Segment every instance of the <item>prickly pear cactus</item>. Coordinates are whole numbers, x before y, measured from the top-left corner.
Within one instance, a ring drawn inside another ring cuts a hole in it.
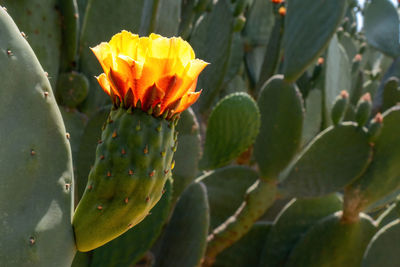
[[[113,107],[108,118],[96,151],[96,160],[90,173],[84,195],[78,205],[73,222],[77,246],[80,251],[88,251],[104,244],[122,234],[143,220],[161,197],[166,180],[171,174],[174,165],[172,159],[177,147],[177,133],[175,129],[179,114],[196,100],[199,94],[194,92],[197,76],[207,63],[194,58],[194,54],[189,44],[178,38],[165,38],[155,34],[140,38],[126,30],[113,37],[109,43],[102,43],[93,49],[105,72],[98,77],[99,82],[105,92],[111,96]],[[175,54],[166,54],[157,59],[150,53],[158,53],[163,49],[175,50]],[[169,67],[169,77],[163,73]],[[185,74],[181,71],[186,67],[190,68]],[[133,66],[137,73],[131,73]],[[186,53],[184,59],[180,53]],[[112,64],[115,59],[119,64]],[[146,50],[151,48],[153,52]],[[158,73],[160,77],[154,75]]]
[[[0,266],[69,266],[75,250],[73,229],[78,249],[90,252],[78,254],[72,266],[107,266],[132,265],[225,267],[230,266],[368,266],[397,264],[396,235],[398,231],[400,181],[399,152],[400,89],[399,5],[393,0],[368,0],[362,5],[356,0],[318,1],[306,0],[44,0],[0,0],[25,35],[16,30],[7,31],[10,19],[0,13],[0,52],[2,85],[0,89],[0,225]],[[23,38],[28,41],[55,88],[55,94],[66,129],[66,133],[45,75]],[[76,213],[71,227],[72,169],[77,175]],[[198,77],[207,63],[197,59],[189,43],[198,55],[212,64]],[[107,43],[96,44],[122,30]],[[157,34],[182,37],[165,38]],[[202,93],[196,91],[197,80]],[[72,148],[72,167],[69,144]]]
[[[174,135],[175,130],[174,121],[167,121],[161,118],[155,118],[140,109],[136,109],[129,111],[121,107],[111,111],[109,118],[96,151],[96,159],[87,184],[85,192],[78,206],[74,219],[74,228],[79,251],[86,251],[99,246],[111,240],[140,222],[147,216],[150,210],[161,198],[166,180],[170,175],[173,152],[175,146]]]
[[[0,54],[1,68],[0,113],[0,144],[2,148],[0,152],[0,221],[2,225],[0,232],[0,261],[2,266],[70,266],[75,253],[75,245],[71,223],[73,204],[73,179],[71,150],[62,119],[54,98],[50,84],[34,53],[11,18],[4,9],[0,7]]]

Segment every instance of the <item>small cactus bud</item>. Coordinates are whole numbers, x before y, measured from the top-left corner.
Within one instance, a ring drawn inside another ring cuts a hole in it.
[[[324,58],[323,57],[319,57],[317,63],[319,65],[323,65],[324,63]]]
[[[369,93],[367,93],[363,95],[358,102],[356,109],[355,120],[358,124],[361,127],[365,125],[368,120],[369,116],[370,116],[372,104],[371,103],[371,97]]]
[[[370,142],[374,142],[379,136],[381,132],[383,122],[383,118],[381,114],[382,113],[377,113],[374,118],[371,122],[368,129],[369,140]]]
[[[272,3],[276,4],[280,4],[284,1],[282,0],[271,0]]]
[[[236,18],[235,18],[233,30],[235,31],[233,32],[239,32],[243,30],[241,29],[243,29],[246,22],[246,18],[242,15],[241,15]]]
[[[331,112],[331,118],[334,125],[337,125],[342,119],[345,112],[346,111],[349,100],[349,95],[347,91],[343,90],[340,94],[336,99],[333,105]]]
[[[278,12],[281,16],[285,16],[286,14],[286,8],[284,7],[280,7],[278,11]]]
[[[356,54],[353,59],[353,62],[360,62],[362,59],[362,55],[360,54]]]

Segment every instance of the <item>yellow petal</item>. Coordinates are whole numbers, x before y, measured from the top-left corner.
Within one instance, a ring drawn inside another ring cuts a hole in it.
[[[120,55],[120,54],[132,57],[132,58],[136,57],[137,45],[138,47],[139,36],[130,32],[124,30],[124,31],[113,36],[109,43],[110,46],[112,50],[112,53],[116,56]]]
[[[109,44],[104,42],[92,48],[91,49],[93,53],[94,53],[101,65],[105,73],[107,74],[110,68],[113,67],[113,56],[111,50],[111,48]]]

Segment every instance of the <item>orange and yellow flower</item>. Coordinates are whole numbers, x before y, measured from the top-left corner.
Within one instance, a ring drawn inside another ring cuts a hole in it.
[[[104,42],[91,49],[99,61],[104,71],[97,79],[103,89],[111,98],[114,104],[119,103],[125,103],[125,106],[137,106],[139,100],[142,110],[146,111],[150,108],[157,109],[158,116],[166,112],[170,115],[181,112],[196,102],[201,92],[195,92],[198,76],[208,63],[196,58],[192,47],[185,41],[179,37],[166,38],[156,34],[152,34],[148,37],[140,37],[127,31],[122,31],[111,38],[110,42]]]

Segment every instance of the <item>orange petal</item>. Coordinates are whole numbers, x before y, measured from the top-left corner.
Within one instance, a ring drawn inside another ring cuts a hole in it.
[[[176,99],[181,98],[188,92],[192,92],[196,90],[195,89],[197,82],[197,78],[200,73],[208,64],[208,63],[201,60],[196,59],[190,61],[186,68],[186,70],[183,76],[183,80],[182,84],[178,87],[175,87],[173,92],[171,92],[168,96],[168,100],[165,100],[170,103],[175,101]]]
[[[96,78],[103,90],[105,92],[109,95],[111,95],[111,86],[108,80],[106,75],[103,72],[100,76],[96,77]]]
[[[161,100],[164,96],[164,92],[159,88],[158,88],[156,84],[153,84],[153,86],[149,87],[144,94],[142,99],[141,100],[142,104],[142,108],[147,109],[156,105],[161,102]]]
[[[183,96],[180,104],[176,110],[175,114],[183,111],[189,107],[196,102],[200,95],[202,91],[201,89],[200,91],[196,92],[190,92],[186,94]]]

